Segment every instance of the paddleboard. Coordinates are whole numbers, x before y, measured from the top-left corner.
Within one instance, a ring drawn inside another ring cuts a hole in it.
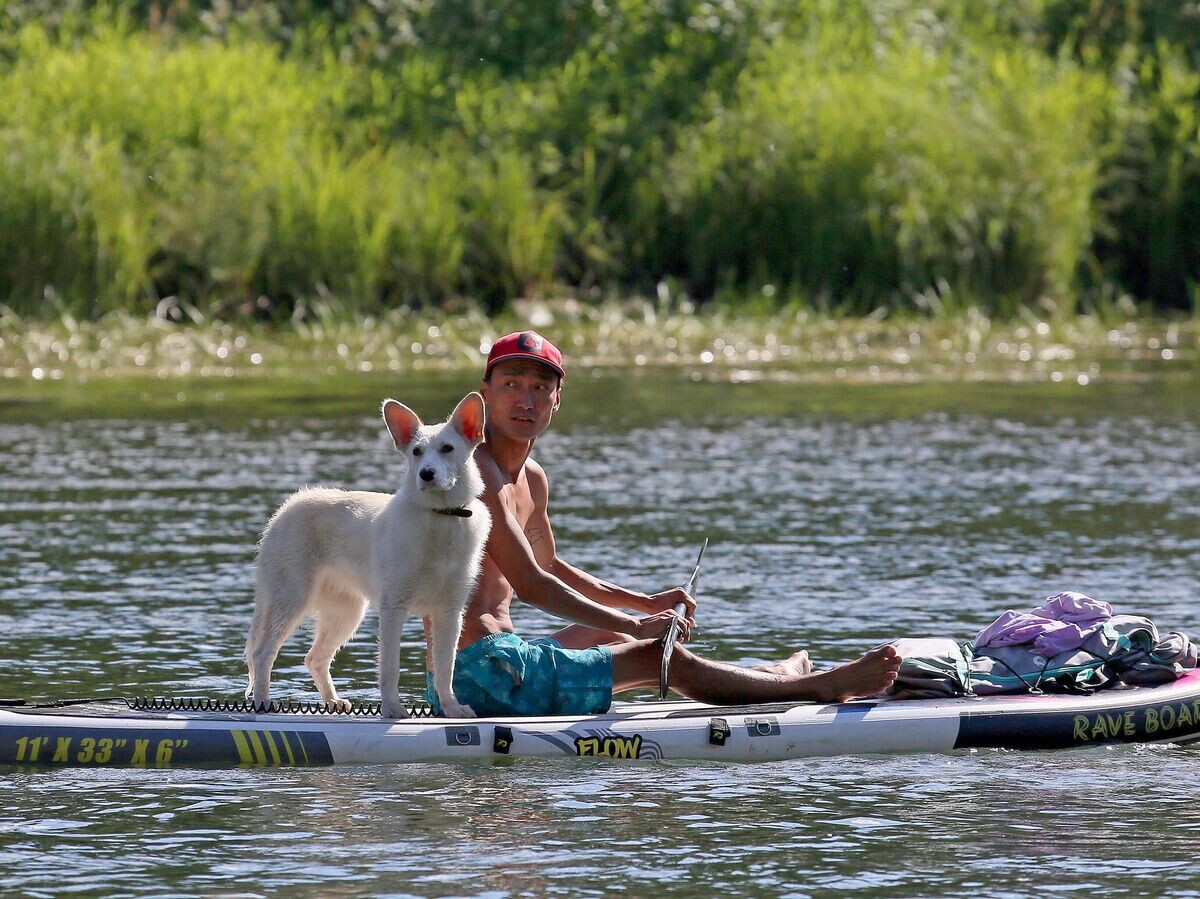
[[[794,702],[735,707],[710,706],[687,701],[617,703],[604,715],[531,718],[450,719],[427,717],[383,720],[373,708],[335,714],[304,705],[266,714],[238,710],[238,704],[212,700],[121,700],[42,707],[13,704],[0,706],[0,764],[14,765],[155,768],[329,766],[494,760],[529,757],[621,760],[685,760],[759,762],[848,754],[935,752],[984,748],[1043,750],[1120,743],[1186,743],[1200,739],[1200,668],[1165,686],[1105,690],[1091,695],[1030,695],[928,700],[856,701],[832,704]]]

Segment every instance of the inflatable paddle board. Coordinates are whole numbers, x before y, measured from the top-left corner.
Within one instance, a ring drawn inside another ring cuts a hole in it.
[[[1198,668],[1172,683],[1156,687],[1110,689],[1090,695],[1029,695],[927,700],[856,701],[834,704],[790,703],[720,708],[687,701],[617,703],[604,715],[574,717],[451,719],[427,717],[380,719],[376,708],[362,707],[351,713],[332,713],[314,705],[286,704],[269,714],[246,711],[240,704],[211,700],[114,700],[36,707],[10,702],[0,706],[0,764],[17,765],[163,768],[184,767],[268,767],[386,764],[531,757],[757,762],[849,754],[937,752],[974,748],[1055,749],[1117,743],[1184,743],[1200,740],[1200,672]]]

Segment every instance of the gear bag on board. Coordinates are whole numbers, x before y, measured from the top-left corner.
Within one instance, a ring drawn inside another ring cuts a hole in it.
[[[1114,615],[1099,623],[1078,646],[1049,656],[1039,654],[1033,639],[1022,643],[978,647],[973,642],[960,643],[948,638],[899,639],[893,642],[903,659],[896,683],[882,694],[889,698],[927,698],[1026,693],[1089,693],[1115,686],[1148,686],[1171,682],[1197,665],[1197,648],[1185,632],[1173,631],[1162,638],[1151,619],[1132,615]]]

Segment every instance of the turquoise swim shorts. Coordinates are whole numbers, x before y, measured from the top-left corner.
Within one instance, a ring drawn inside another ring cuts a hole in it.
[[[489,635],[459,651],[456,658],[454,689],[458,701],[470,707],[477,716],[535,716],[600,714],[607,711],[612,701],[613,679],[612,652],[605,647],[576,650],[565,649],[553,638],[541,638],[529,641],[509,632]],[[438,715],[442,713],[434,688],[432,673],[427,671],[426,699]]]

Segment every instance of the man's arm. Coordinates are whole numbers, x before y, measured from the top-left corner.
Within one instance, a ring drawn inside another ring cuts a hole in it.
[[[516,519],[500,498],[496,483],[487,483],[483,498],[493,516],[486,552],[519,597],[524,601],[552,614],[590,627],[629,634],[637,638],[657,637],[665,633],[673,616],[665,613],[638,618],[597,603],[568,585],[542,566]],[[485,470],[485,483],[491,481]]]
[[[682,590],[677,588],[652,595],[626,589],[596,577],[573,566],[558,556],[548,513],[549,480],[540,466],[530,464],[526,472],[534,509],[525,528],[524,533],[539,565],[569,587],[593,601],[610,608],[631,609],[646,613],[654,613],[669,609],[682,602],[686,608],[685,617],[694,618],[695,601]]]

